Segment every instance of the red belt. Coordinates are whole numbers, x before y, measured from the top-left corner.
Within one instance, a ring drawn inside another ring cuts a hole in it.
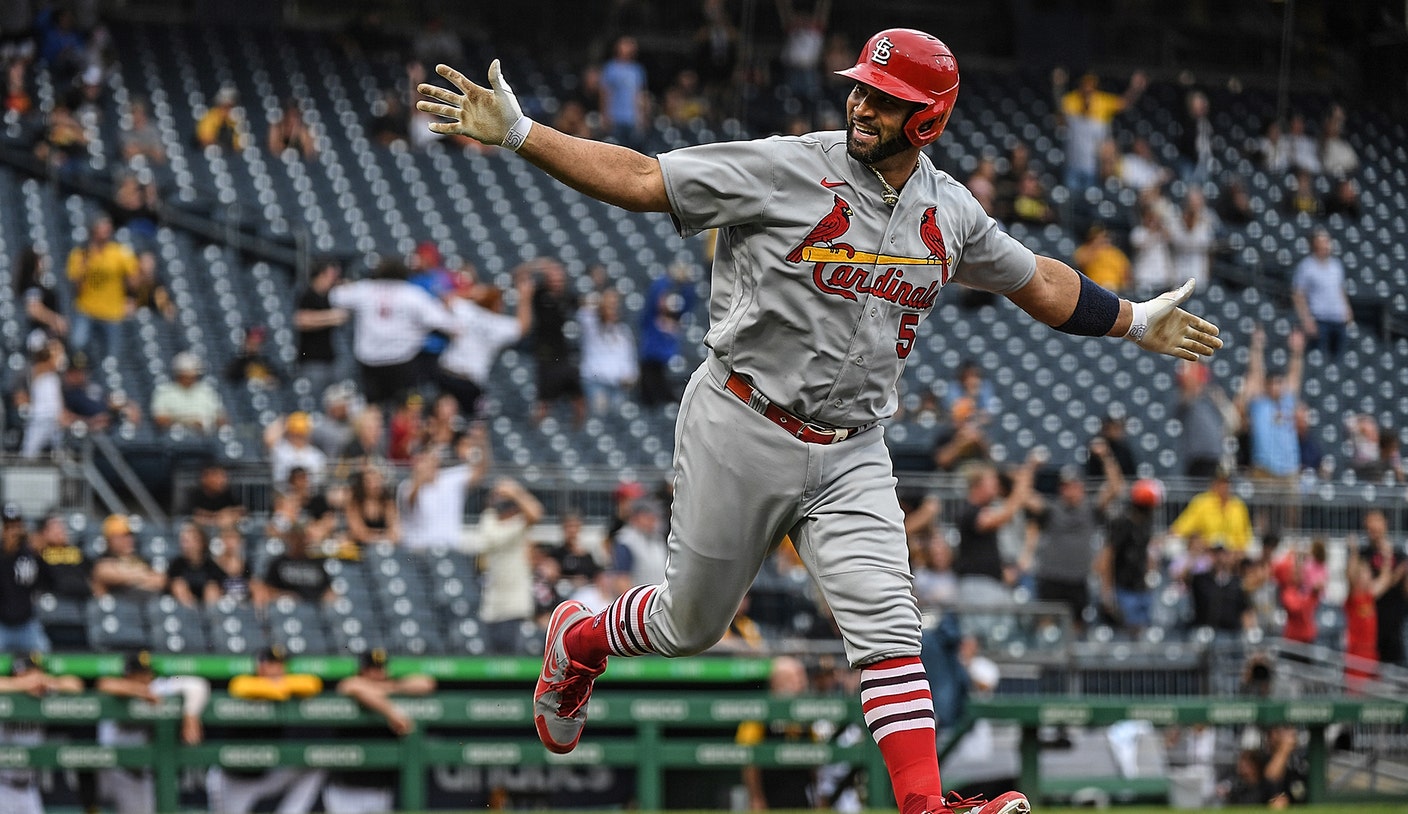
[[[835,444],[869,428],[873,423],[856,428],[832,428],[819,426],[808,422],[775,405],[738,373],[730,373],[725,382],[725,388],[754,410],[805,443],[825,445]]]

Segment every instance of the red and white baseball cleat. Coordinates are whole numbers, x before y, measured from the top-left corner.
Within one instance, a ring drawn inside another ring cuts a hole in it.
[[[547,633],[543,667],[535,689],[534,699],[536,728],[544,746],[554,753],[564,754],[575,748],[587,719],[587,706],[594,680],[605,668],[605,664],[592,669],[573,660],[567,654],[563,640],[567,630],[577,623],[590,623],[592,615],[581,602],[570,600],[559,605],[551,616]]]
[[[1030,814],[1031,808],[1028,800],[1021,792],[1011,791],[1007,792],[988,802],[981,796],[966,798],[962,797],[955,792],[950,791],[946,796],[932,796],[928,798],[923,809],[924,814]]]

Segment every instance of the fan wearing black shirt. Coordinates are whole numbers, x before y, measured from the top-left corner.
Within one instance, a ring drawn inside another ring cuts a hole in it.
[[[3,507],[3,526],[0,530],[0,652],[49,652],[50,643],[40,622],[35,614],[33,593],[41,583],[43,563],[29,547],[25,525],[20,508],[11,502]]]
[[[250,585],[256,607],[264,607],[281,596],[291,596],[302,601],[315,603],[331,598],[331,580],[325,569],[323,561],[311,559],[308,553],[309,542],[306,529],[296,524],[284,534],[285,552],[271,560],[262,574]]]
[[[297,335],[297,373],[310,381],[312,394],[322,393],[333,380],[336,357],[333,339],[334,328],[347,323],[348,311],[331,306],[328,293],[341,275],[340,264],[330,259],[324,259],[315,268],[310,278],[308,287],[298,297],[293,319]]]
[[[1254,624],[1254,613],[1236,566],[1239,556],[1218,542],[1213,547],[1213,564],[1211,569],[1193,576],[1190,581],[1189,586],[1193,609],[1193,627],[1209,627],[1222,633],[1238,633]]]
[[[179,556],[173,560],[167,570],[169,592],[179,601],[188,607],[215,602],[222,594],[222,581],[225,575],[210,557],[208,539],[204,531],[194,523],[186,523],[181,527],[178,538]]]
[[[230,486],[227,470],[220,464],[211,461],[202,468],[197,485],[191,489],[186,498],[186,509],[197,523],[203,526],[223,528],[233,527],[244,515],[246,511]]]
[[[1033,455],[1014,474],[1012,488],[1007,498],[999,503],[1001,488],[997,470],[988,464],[975,465],[967,474],[968,487],[966,501],[958,516],[959,543],[952,568],[959,578],[959,597],[964,602],[978,604],[1000,602],[1007,600],[1008,566],[1004,563],[998,542],[998,531],[1013,519],[1031,497],[1038,459]]]

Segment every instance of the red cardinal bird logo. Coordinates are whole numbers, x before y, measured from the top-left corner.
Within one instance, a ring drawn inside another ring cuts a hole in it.
[[[816,224],[799,245],[786,256],[786,260],[791,263],[800,263],[803,259],[803,249],[821,243],[835,250],[845,250],[849,258],[855,256],[855,249],[848,244],[834,242],[848,231],[853,212],[851,206],[836,194],[832,210]]]
[[[919,230],[920,237],[929,252],[929,259],[938,260],[942,266],[941,284],[948,284],[950,273],[950,263],[942,233],[936,222],[936,207],[930,207],[922,214]]]

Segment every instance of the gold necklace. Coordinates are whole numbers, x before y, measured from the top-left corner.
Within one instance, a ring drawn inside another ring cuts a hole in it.
[[[894,208],[898,203],[900,196],[900,192],[893,187],[875,167],[869,164],[865,164],[866,168],[879,180],[883,187],[882,198],[883,202],[889,207]],[[916,158],[915,171],[919,166],[919,160]]]

